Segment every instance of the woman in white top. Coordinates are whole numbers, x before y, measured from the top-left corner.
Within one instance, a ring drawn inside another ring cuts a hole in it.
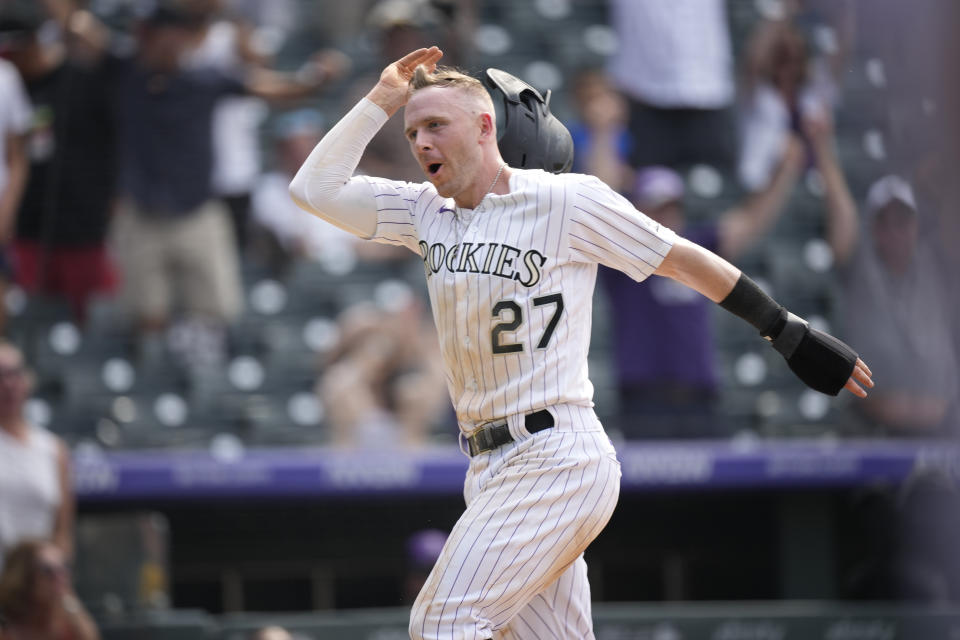
[[[738,171],[742,185],[753,194],[767,188],[784,156],[791,135],[799,135],[811,156],[814,151],[807,129],[808,122],[831,117],[838,99],[833,57],[810,50],[804,35],[790,20],[770,20],[760,24],[750,36],[745,56],[744,92],[740,126],[742,142]]]
[[[44,538],[52,540],[68,559],[72,557],[73,545],[74,496],[67,448],[59,438],[44,429],[29,423],[23,413],[23,407],[31,391],[32,381],[20,350],[10,343],[0,341],[0,567],[4,554],[19,541],[28,538]]]

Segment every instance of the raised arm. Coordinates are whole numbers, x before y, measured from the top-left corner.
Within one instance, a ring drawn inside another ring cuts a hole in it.
[[[611,88],[605,91],[599,92],[583,107],[583,120],[590,133],[590,141],[584,163],[585,172],[598,178],[619,192],[624,192],[632,186],[633,170],[622,160],[618,146],[619,137],[627,119],[627,109],[624,99]]]
[[[377,85],[321,139],[290,183],[290,195],[298,206],[353,234],[366,238],[373,236],[377,226],[376,202],[370,185],[361,180],[351,179],[366,146],[387,120],[391,116],[404,105],[407,99],[408,82],[417,66],[422,64],[432,71],[442,54],[437,47],[416,50],[385,68]]]
[[[41,0],[40,4],[50,18],[59,25],[64,35],[64,40],[71,55],[83,60],[91,60],[99,58],[107,50],[110,40],[110,30],[92,12],[79,6],[78,0]]]
[[[408,86],[416,68],[423,65],[428,72],[433,72],[443,53],[437,46],[418,49],[389,65],[382,72],[379,81],[365,97],[377,105],[387,113],[388,117],[392,117],[408,101]]]
[[[842,264],[849,260],[857,245],[859,229],[857,208],[836,153],[836,144],[832,119],[829,112],[805,119],[804,126],[812,143],[817,167],[823,179],[827,212],[826,239],[833,252],[837,263]]]
[[[252,65],[247,73],[246,87],[250,93],[267,101],[276,102],[295,100],[309,97],[346,73],[350,67],[349,58],[343,53],[333,49],[318,51],[295,73],[281,72],[258,65]]]
[[[734,266],[718,255],[679,237],[658,268],[656,274],[674,279],[692,288],[754,326],[787,361],[789,367],[808,386],[824,393],[836,396],[843,388],[861,398],[867,395],[863,387],[873,387],[870,369],[850,347],[833,337],[810,327],[803,319],[792,314],[762,291],[753,281]]]
[[[734,260],[755,244],[769,229],[777,219],[794,188],[803,167],[805,156],[802,142],[795,135],[790,135],[781,162],[769,184],[762,190],[750,196],[742,203],[722,215],[718,225],[718,252],[727,259]]]

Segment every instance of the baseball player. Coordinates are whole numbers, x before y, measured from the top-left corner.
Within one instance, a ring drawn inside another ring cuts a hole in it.
[[[376,86],[320,141],[291,183],[291,196],[304,209],[362,238],[406,246],[422,257],[448,385],[460,427],[461,446],[471,459],[465,485],[466,507],[412,608],[409,630],[412,638],[593,638],[590,597],[583,551],[605,526],[618,500],[620,471],[614,451],[594,413],[587,364],[593,289],[598,262],[619,269],[640,281],[652,274],[675,278],[752,323],[786,357],[791,368],[812,387],[836,395],[842,388],[861,397],[872,384],[869,368],[842,342],[816,331],[772,300],[734,266],[647,218],[595,177],[523,168],[532,165],[563,171],[573,154],[542,99],[526,115],[516,110],[530,107],[517,96],[540,95],[508,74],[488,72],[488,81],[507,98],[501,106],[510,135],[498,143],[495,105],[480,80],[437,66],[443,52],[433,47],[416,50],[384,69]],[[418,184],[352,175],[368,141],[402,106],[406,138],[428,181]],[[517,131],[525,122],[537,125],[535,130]]]

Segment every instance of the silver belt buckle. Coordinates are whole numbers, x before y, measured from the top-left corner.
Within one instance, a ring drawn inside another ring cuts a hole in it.
[[[471,455],[471,457],[488,450],[492,450],[495,446],[492,435],[493,429],[506,424],[506,420],[502,422],[492,422],[484,424],[480,427],[467,439]]]

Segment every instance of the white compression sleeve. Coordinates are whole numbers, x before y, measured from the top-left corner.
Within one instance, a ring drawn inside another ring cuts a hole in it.
[[[385,111],[367,98],[363,98],[322,138],[294,177],[290,185],[291,198],[303,209],[349,232],[364,238],[374,235],[377,225],[377,209],[373,189],[365,181],[351,178],[367,145],[389,118]]]

